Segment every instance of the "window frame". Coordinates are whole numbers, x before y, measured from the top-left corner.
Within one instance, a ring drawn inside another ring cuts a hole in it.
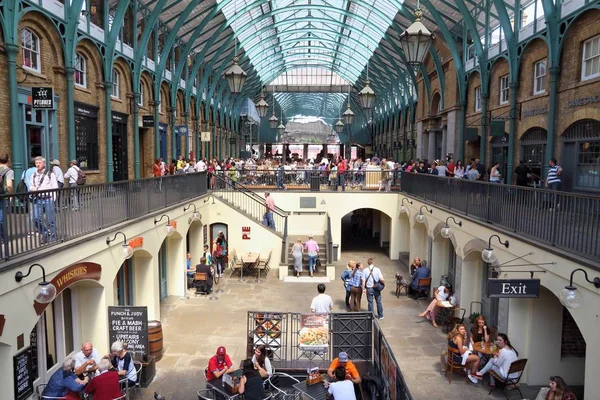
[[[34,33],[31,29],[25,27],[20,29],[20,44],[22,56],[22,68],[39,73],[41,73],[41,47],[40,49],[41,41],[39,36]],[[25,46],[23,38],[23,31],[27,31],[31,36],[33,40],[31,41],[36,44],[32,48]],[[25,61],[26,59],[26,51],[30,56],[31,64],[33,64],[33,59],[31,55],[35,55],[35,61],[36,67],[29,66]]]
[[[475,103],[474,101],[475,112],[480,112],[482,107],[481,106],[481,86],[477,86],[474,90],[475,96]]]
[[[120,95],[119,91],[120,75],[116,68],[113,68],[111,76],[112,86],[111,94],[111,98],[116,99],[120,99],[119,95]]]
[[[87,88],[87,60],[83,54],[77,51],[75,62],[75,71],[74,82],[75,86],[82,88]],[[83,83],[77,83],[77,72],[79,72],[83,78]]]
[[[534,63],[533,86],[533,95],[537,95],[546,93],[546,87],[547,65],[547,57]],[[544,66],[544,71],[543,75],[538,75],[538,65],[541,65],[543,62]],[[538,88],[542,85],[542,89]],[[538,86],[538,79],[540,83]]]
[[[144,88],[143,84],[140,84],[140,88],[138,100],[138,106],[140,107],[144,107]]]
[[[510,88],[509,83],[509,75],[507,74],[505,75],[500,77],[499,80],[499,105],[504,105],[509,103],[509,92]]]
[[[598,63],[600,64],[600,35],[596,35],[584,41],[582,47],[582,60],[581,81],[593,79],[600,77],[600,65],[597,72],[592,74],[588,76],[585,76],[586,62],[595,58],[598,58]],[[598,54],[586,59],[586,44],[591,42],[595,40],[598,41]]]

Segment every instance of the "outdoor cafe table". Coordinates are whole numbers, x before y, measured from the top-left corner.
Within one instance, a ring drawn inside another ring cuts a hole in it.
[[[260,254],[261,253],[250,252],[246,252],[241,255],[241,259],[243,264],[243,267],[240,273],[240,281],[243,281],[243,273],[244,269],[248,270],[256,266],[259,260]]]
[[[482,354],[484,359],[489,359],[489,357],[493,355],[494,352],[492,346],[494,345],[491,343],[485,343],[485,348],[482,348],[481,343],[482,342],[476,342],[478,343],[473,343],[473,350],[474,352],[478,352]]]
[[[304,394],[303,399],[305,398],[315,400],[326,400],[328,397],[328,389],[324,388],[323,382],[319,382],[308,386],[306,381],[305,381],[294,384],[293,387]]]
[[[221,399],[230,400],[239,399],[240,395],[236,393],[237,394],[228,393],[223,384],[222,377],[208,381],[206,382],[207,389],[213,389],[217,394],[217,399]],[[237,376],[241,376],[242,370],[237,370],[232,373]]]

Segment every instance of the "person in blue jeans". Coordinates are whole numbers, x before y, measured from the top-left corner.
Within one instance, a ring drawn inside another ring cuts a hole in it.
[[[374,297],[377,305],[377,313],[379,320],[384,318],[382,302],[381,297],[381,291],[376,290],[374,287],[375,283],[380,282],[384,283],[384,279],[382,274],[379,268],[375,266],[373,258],[368,258],[368,268],[363,271],[363,276],[365,276],[365,286],[366,288],[364,292],[366,292],[368,305],[368,311],[373,313],[373,299]]]
[[[266,211],[263,217],[263,224],[268,227],[274,229],[275,229],[275,223],[273,217],[273,212],[275,208],[275,204],[269,192],[265,192],[265,203]]]

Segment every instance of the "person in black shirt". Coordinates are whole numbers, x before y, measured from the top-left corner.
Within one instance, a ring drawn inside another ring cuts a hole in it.
[[[254,365],[251,359],[247,359],[243,361],[243,374],[240,380],[239,389],[239,394],[244,394],[244,398],[247,400],[261,400],[265,399],[266,395],[263,387],[263,383],[260,374],[255,370]]]
[[[206,273],[207,279],[206,281],[198,281],[194,280],[193,285],[202,292],[209,294],[212,292],[213,282],[213,276],[214,272],[212,268],[206,264],[206,258],[202,257],[200,260],[200,264],[196,265],[196,273]]]
[[[528,180],[528,174],[531,172],[529,166],[526,165],[524,160],[520,160],[519,164],[520,165],[516,167],[514,174],[516,183],[516,185],[521,186],[527,186]]]
[[[484,165],[480,162],[480,159],[476,159],[475,161],[476,165],[476,168],[480,175],[478,180],[483,181],[485,180],[486,174],[486,169]]]

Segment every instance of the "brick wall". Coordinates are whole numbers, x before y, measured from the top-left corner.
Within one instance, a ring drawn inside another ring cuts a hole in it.
[[[561,357],[574,357],[585,358],[586,354],[586,343],[575,321],[569,312],[567,308],[563,307],[562,341],[561,342]]]

